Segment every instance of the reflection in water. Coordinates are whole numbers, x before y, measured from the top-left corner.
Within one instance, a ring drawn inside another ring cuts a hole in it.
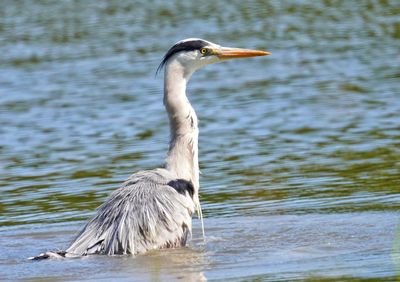
[[[205,254],[202,250],[187,248],[183,248],[181,249],[164,250],[152,252],[145,255],[136,257],[133,261],[130,257],[123,259],[123,263],[119,266],[129,273],[129,269],[135,269],[135,272],[131,274],[137,279],[138,277],[137,269],[142,269],[141,275],[147,279],[145,280],[158,281],[168,281],[172,280],[191,281],[205,281],[207,280],[204,274],[204,270],[207,269],[207,264]]]

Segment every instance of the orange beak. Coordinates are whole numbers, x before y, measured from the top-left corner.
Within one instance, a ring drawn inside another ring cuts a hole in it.
[[[260,56],[270,55],[272,53],[265,51],[255,50],[236,48],[223,47],[218,50],[215,50],[215,55],[222,59],[239,58],[251,57]]]

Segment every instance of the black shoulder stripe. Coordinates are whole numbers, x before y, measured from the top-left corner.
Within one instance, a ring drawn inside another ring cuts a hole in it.
[[[187,194],[186,193],[186,191],[188,192],[191,198],[193,198],[194,191],[194,187],[191,181],[189,181],[182,179],[176,179],[178,180],[173,180],[167,183],[167,184],[173,188],[179,193],[183,195]]]

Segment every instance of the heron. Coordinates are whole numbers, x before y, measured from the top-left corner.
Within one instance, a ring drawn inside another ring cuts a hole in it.
[[[199,132],[197,115],[189,101],[186,92],[187,85],[193,73],[206,65],[231,59],[249,57],[271,55],[265,51],[226,47],[198,38],[189,38],[177,42],[168,50],[157,69],[156,74],[164,68],[164,94],[163,101],[168,115],[170,128],[170,143],[164,166],[153,170],[139,171],[131,175],[118,189],[111,193],[107,200],[97,209],[97,213],[91,218],[65,251],[48,251],[30,259],[55,258],[85,256],[94,254],[115,255],[135,255],[144,253],[150,250],[185,246],[192,235],[192,215],[196,212],[202,221],[202,215],[199,196],[198,136]],[[202,222],[203,237],[204,235],[204,226]]]

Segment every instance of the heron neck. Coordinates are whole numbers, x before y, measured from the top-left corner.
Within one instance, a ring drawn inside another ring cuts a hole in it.
[[[164,84],[164,103],[168,114],[170,126],[170,144],[168,154],[166,160],[166,168],[175,174],[178,178],[187,180],[192,182],[195,192],[194,199],[198,202],[199,177],[198,154],[198,123],[196,114],[186,95],[186,85],[192,73],[185,73],[184,69],[178,62],[167,64],[165,69]]]

